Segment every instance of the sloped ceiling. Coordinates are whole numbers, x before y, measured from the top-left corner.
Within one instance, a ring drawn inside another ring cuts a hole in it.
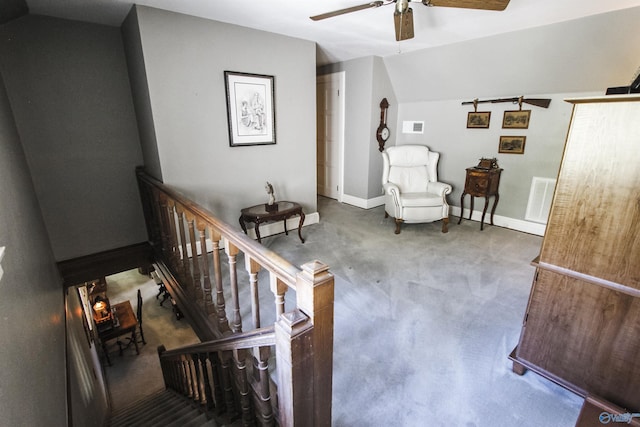
[[[640,33],[638,25],[640,21],[640,7],[601,14],[566,22],[430,49],[385,58],[385,64],[393,82],[394,90],[399,102],[416,102],[420,101],[491,97],[510,97],[524,95],[595,91],[604,94],[607,87],[629,85],[640,66]]]
[[[366,0],[254,0],[231,1],[210,0],[138,0],[138,4],[253,28],[317,42],[317,63],[321,65],[367,56],[387,57],[423,49],[529,28],[560,22],[640,5],[640,0],[512,0],[505,11],[500,12],[438,7],[428,8],[416,1],[411,2],[414,13],[415,38],[398,44],[395,40],[393,25],[393,1],[386,0],[383,7],[368,9],[316,22],[309,20],[310,16],[365,3]],[[31,13],[89,22],[119,26],[135,2],[128,0],[26,0]],[[9,3],[21,2],[25,0],[9,0]]]

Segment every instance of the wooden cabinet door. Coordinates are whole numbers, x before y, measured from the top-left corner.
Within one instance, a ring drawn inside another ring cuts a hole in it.
[[[539,270],[534,284],[516,357],[532,364],[581,394],[594,394],[636,412],[640,411],[640,299],[551,271]]]
[[[567,139],[564,155],[540,257],[541,262],[575,271],[640,290],[640,102],[636,101],[618,102],[577,103],[574,107],[574,115]]]

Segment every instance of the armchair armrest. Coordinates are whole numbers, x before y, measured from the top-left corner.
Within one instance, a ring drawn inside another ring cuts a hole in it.
[[[394,198],[398,199],[400,192],[399,188],[397,185],[390,182],[388,182],[382,185],[385,193],[386,194],[394,196]]]
[[[452,189],[451,185],[440,182],[429,182],[427,185],[427,190],[428,192],[438,194],[444,197],[446,195],[451,193]]]

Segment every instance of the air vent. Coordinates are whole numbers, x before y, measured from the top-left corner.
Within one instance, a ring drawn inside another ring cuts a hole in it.
[[[546,224],[547,222],[556,182],[556,180],[549,178],[533,177],[525,216],[525,220]]]
[[[402,133],[409,134],[423,134],[424,132],[424,121],[403,121],[402,132]]]

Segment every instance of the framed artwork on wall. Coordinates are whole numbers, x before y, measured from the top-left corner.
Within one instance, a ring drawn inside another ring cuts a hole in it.
[[[516,154],[523,154],[525,146],[526,138],[525,136],[500,136],[499,149],[499,153]]]
[[[229,138],[230,146],[268,145],[276,143],[274,95],[274,77],[270,76],[228,71],[224,71],[227,103]]]
[[[467,120],[467,128],[489,128],[491,112],[469,112]]]
[[[505,111],[504,114],[502,128],[528,129],[531,110],[517,110],[515,111]]]

